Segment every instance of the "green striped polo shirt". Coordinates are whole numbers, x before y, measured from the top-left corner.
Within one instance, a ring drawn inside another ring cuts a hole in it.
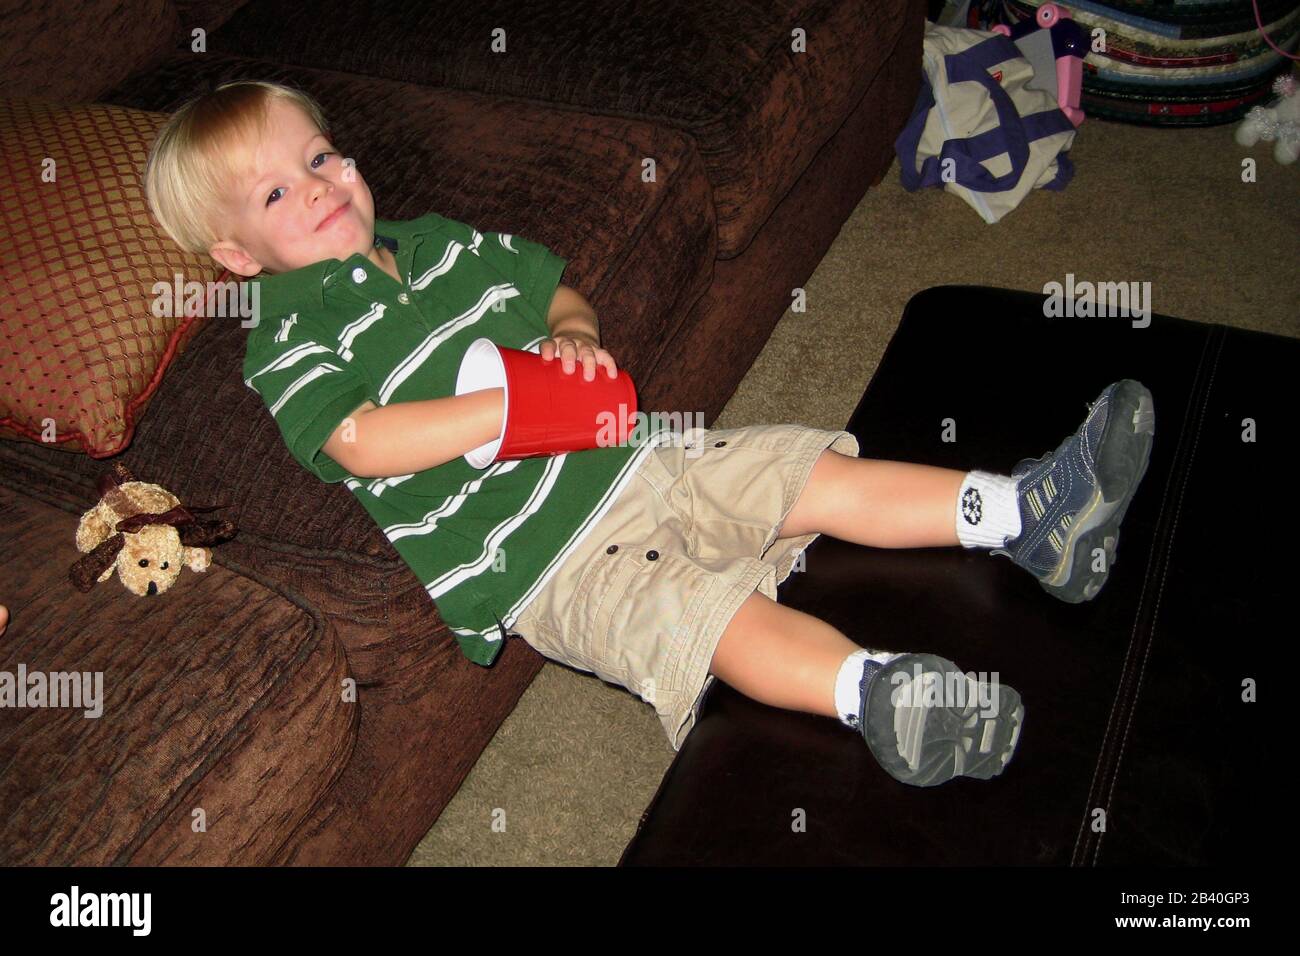
[[[368,399],[378,406],[453,395],[461,359],[471,342],[485,336],[498,345],[537,352],[550,333],[545,317],[567,261],[542,245],[508,234],[485,232],[433,213],[408,222],[375,221],[376,239],[395,253],[401,284],[360,253],[253,280],[259,285],[258,320],[247,336],[244,381],[262,396],[294,458],[324,482],[345,482],[423,584],[468,658],[486,666],[499,654],[508,628],[605,512],[650,449],[673,435],[660,415],[643,416],[624,444],[498,463],[477,470],[461,457],[416,473],[375,479],[354,477],[321,448],[346,417]]]

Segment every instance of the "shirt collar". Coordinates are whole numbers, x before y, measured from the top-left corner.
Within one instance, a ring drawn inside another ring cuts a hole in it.
[[[345,262],[331,258],[288,272],[254,277],[250,281],[257,284],[259,312],[268,317],[277,317],[294,313],[324,309],[324,288],[337,271],[354,260],[364,260],[367,265],[374,265],[364,256],[357,252]],[[418,238],[435,229],[432,215],[404,222],[380,220],[374,220],[375,245],[383,244],[398,258],[399,270],[406,259],[413,255]]]

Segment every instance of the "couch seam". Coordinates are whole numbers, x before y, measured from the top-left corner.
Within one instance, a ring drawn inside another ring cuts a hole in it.
[[[1123,736],[1116,752],[1109,788],[1106,797],[1106,807],[1110,806],[1120,771],[1121,762],[1141,693],[1146,664],[1155,640],[1158,619],[1164,587],[1175,542],[1177,527],[1186,490],[1192,479],[1196,454],[1205,420],[1206,413],[1227,334],[1223,326],[1218,326],[1218,348],[1215,354],[1199,415],[1191,452],[1185,469],[1166,548],[1164,565],[1161,571],[1160,584],[1156,596],[1146,645],[1136,681],[1132,702],[1126,717]],[[1101,845],[1105,835],[1104,829],[1098,836],[1093,856],[1094,866],[1099,862]]]
[[[1161,530],[1173,479],[1179,472],[1178,465],[1188,438],[1189,424],[1206,361],[1206,357],[1217,326],[1212,326],[1204,341],[1183,420],[1184,427],[1180,431],[1178,445],[1171,460],[1170,472],[1163,489],[1160,507],[1157,516],[1152,549],[1137,606],[1134,612],[1129,642],[1096,760],[1080,822],[1071,862],[1077,865],[1087,840],[1089,812],[1095,802],[1094,795],[1098,793],[1098,779],[1106,762],[1112,727],[1115,723],[1124,698],[1124,692],[1128,680],[1135,642],[1140,638],[1142,613],[1145,605],[1148,586],[1152,580],[1151,560],[1159,561],[1162,554]]]

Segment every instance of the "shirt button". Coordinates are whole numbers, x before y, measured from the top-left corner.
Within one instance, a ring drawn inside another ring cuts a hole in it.
[[[618,545],[612,545],[607,548],[606,554],[614,554],[618,549]]]
[[[647,559],[652,560],[657,560],[658,556],[659,556],[657,550],[649,550],[646,555]]]
[[[403,292],[397,296],[399,303],[406,305],[410,303],[410,299],[408,295]]]
[[[367,277],[366,271],[362,267],[357,267],[351,272],[351,277],[354,282],[358,284],[364,282]]]

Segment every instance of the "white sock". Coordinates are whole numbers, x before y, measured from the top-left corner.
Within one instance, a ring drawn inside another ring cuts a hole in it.
[[[1017,480],[1011,477],[973,469],[966,474],[961,485],[955,508],[956,532],[960,542],[966,548],[998,548],[1021,534],[1021,517],[1016,491]]]
[[[860,721],[861,713],[860,685],[864,670],[865,662],[869,660],[883,665],[903,655],[894,653],[862,649],[849,654],[842,664],[837,675],[835,690],[835,705],[841,723],[852,728],[856,729]]]

